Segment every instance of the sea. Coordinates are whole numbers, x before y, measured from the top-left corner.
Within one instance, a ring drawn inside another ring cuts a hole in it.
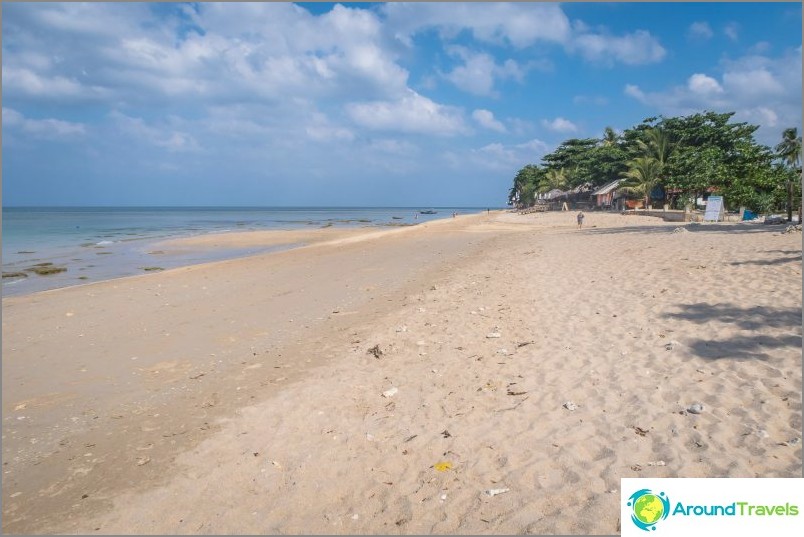
[[[159,241],[205,234],[265,230],[290,230],[321,227],[376,227],[411,226],[432,220],[451,217],[453,213],[470,214],[485,211],[486,207],[362,207],[358,208],[328,207],[284,207],[280,208],[236,207],[85,207],[55,208],[10,207],[2,209],[2,297],[18,295],[146,273],[157,270],[253,255],[300,245],[190,252],[160,257],[154,247]],[[52,273],[39,275],[35,270]],[[47,269],[67,269],[59,272]]]

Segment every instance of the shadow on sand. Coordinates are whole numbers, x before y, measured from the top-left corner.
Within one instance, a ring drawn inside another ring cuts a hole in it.
[[[681,312],[665,314],[669,318],[682,320],[701,325],[717,322],[731,324],[742,330],[759,332],[768,328],[786,329],[794,333],[774,337],[760,333],[753,335],[739,335],[723,340],[699,339],[693,341],[688,345],[696,355],[708,359],[753,359],[766,360],[770,358],[774,349],[787,348],[801,348],[802,344],[801,330],[802,320],[802,308],[771,308],[755,306],[747,307],[725,304],[714,305],[703,303],[680,305]]]

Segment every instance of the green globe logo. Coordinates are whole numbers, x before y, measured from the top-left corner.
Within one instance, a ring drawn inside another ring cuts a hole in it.
[[[658,497],[652,494],[645,494],[637,499],[634,505],[634,514],[637,519],[645,524],[651,525],[659,520],[664,511],[663,505]]]
[[[663,491],[657,494],[647,489],[642,489],[631,495],[627,504],[632,510],[632,522],[638,527],[643,530],[648,531],[656,529],[655,524],[668,516],[670,506],[669,500]]]

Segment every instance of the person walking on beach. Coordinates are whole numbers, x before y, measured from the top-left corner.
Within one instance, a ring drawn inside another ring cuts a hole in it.
[[[578,229],[582,229],[583,221],[585,216],[583,212],[584,211],[579,211],[577,218]]]

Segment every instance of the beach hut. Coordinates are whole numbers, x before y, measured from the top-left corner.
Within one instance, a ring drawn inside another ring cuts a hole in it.
[[[614,199],[619,185],[622,181],[622,179],[617,179],[606,184],[593,192],[592,195],[595,199],[595,206],[599,208],[610,209],[614,204]]]

